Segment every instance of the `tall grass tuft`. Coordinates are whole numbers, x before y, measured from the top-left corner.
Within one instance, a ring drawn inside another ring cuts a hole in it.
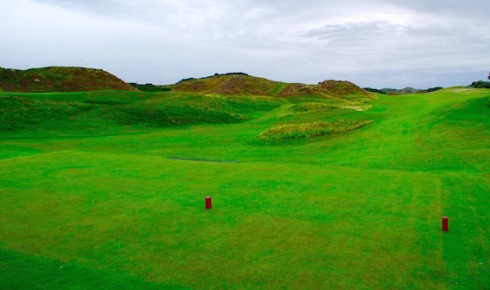
[[[271,128],[261,133],[259,136],[260,140],[277,142],[278,141],[295,140],[304,139],[337,133],[352,131],[372,122],[369,120],[340,120],[342,121],[330,122],[320,121],[296,124],[286,124]]]

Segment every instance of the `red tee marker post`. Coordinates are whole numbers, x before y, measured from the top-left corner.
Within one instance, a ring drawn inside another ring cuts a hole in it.
[[[443,231],[447,232],[448,230],[448,217],[444,216],[443,218],[442,216],[442,231]]]
[[[209,196],[208,195],[205,199],[205,205],[206,209],[211,209],[212,205],[211,201],[211,197]]]

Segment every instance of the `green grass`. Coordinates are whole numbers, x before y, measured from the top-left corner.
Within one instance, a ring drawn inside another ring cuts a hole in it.
[[[91,109],[91,106],[82,103],[66,101],[57,102],[48,100],[33,100],[29,98],[21,97],[11,96],[0,98],[0,131],[9,131],[38,126],[39,124],[51,121],[66,121],[75,116],[83,112]]]
[[[294,106],[306,102],[319,102],[308,97],[289,99],[204,95],[184,93],[100,92],[65,94],[0,94],[0,99],[14,110],[1,110],[1,118],[17,118],[19,127],[0,131],[0,289],[33,289],[206,288],[292,288],[487,289],[490,285],[489,251],[490,129],[488,90],[453,88],[432,93],[380,98],[370,102],[371,110],[359,111],[338,107],[326,110],[295,111]],[[317,120],[328,122],[374,120],[370,125],[352,131],[308,139],[304,142],[255,142],[260,133],[285,123],[294,124],[309,123]],[[124,109],[137,110],[141,108],[150,112],[144,121],[133,120],[132,114],[119,116]],[[167,114],[187,121],[173,126],[157,121]],[[450,217],[450,232],[441,233],[441,218],[444,214]],[[213,210],[204,210],[204,197],[213,196]],[[219,122],[220,114],[243,117]],[[33,122],[19,104],[25,101]],[[42,111],[43,106],[52,107],[52,111]],[[71,106],[85,109],[70,111]]]
[[[259,135],[259,139],[266,141],[274,141],[272,142],[302,139],[307,139],[331,134],[347,132],[360,128],[365,125],[370,123],[372,121],[351,121],[341,120],[334,122],[329,122],[319,121],[307,123],[293,124],[285,124],[268,129]]]
[[[317,102],[303,102],[298,104],[297,104],[292,107],[291,110],[294,113],[303,113],[320,112],[324,112],[337,107],[335,107],[335,106],[323,103]]]
[[[177,289],[184,288],[177,285],[161,285],[145,281],[139,278],[120,273],[113,271],[103,271],[81,266],[79,264],[70,262],[64,262],[26,255],[7,250],[0,249],[0,284],[3,289],[110,289]]]
[[[5,93],[0,93],[0,130],[9,133],[12,138],[31,136],[43,137],[50,136],[77,136],[117,134],[130,132],[139,133],[158,128],[208,123],[212,124],[221,123],[234,123],[246,121],[279,106],[282,102],[276,99],[264,97],[228,97],[193,94],[185,94],[177,92],[150,93],[111,91],[96,91],[81,93],[51,93],[47,94]]]

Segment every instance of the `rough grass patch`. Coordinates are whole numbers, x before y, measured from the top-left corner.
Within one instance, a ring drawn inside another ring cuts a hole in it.
[[[295,124],[286,124],[271,128],[259,134],[259,138],[266,141],[274,141],[295,140],[304,139],[337,133],[352,131],[372,122],[371,120],[358,120],[354,121],[350,120],[340,120],[342,121],[330,122],[319,121],[307,123]]]
[[[118,107],[117,110],[109,109],[104,113],[104,117],[114,120],[118,123],[124,125],[142,125],[150,127],[164,127],[180,125],[189,125],[205,123],[211,124],[226,123],[235,123],[248,120],[256,115],[259,111],[268,111],[280,105],[270,100],[244,97],[228,97],[197,95],[179,95],[161,98],[152,99],[142,103],[130,104]]]
[[[204,123],[234,123],[243,121],[248,119],[246,116],[230,112],[214,110],[207,110],[200,108],[185,106],[172,106],[158,107],[147,105],[142,105],[140,106],[133,106],[120,108],[118,111],[111,111],[108,117],[123,125],[142,125],[150,127],[166,127],[178,125],[188,125]]]
[[[300,113],[313,112],[322,112],[327,111],[331,109],[336,108],[336,106],[328,104],[315,102],[305,102],[307,103],[302,103],[294,105],[291,109],[294,112]]]
[[[89,110],[94,106],[87,104],[83,104],[78,102],[45,100],[36,100],[31,98],[27,98],[14,96],[0,98],[0,131],[9,131],[27,128],[30,127],[35,127],[42,123],[49,121],[60,121],[67,120],[85,111]]]
[[[112,90],[135,91],[136,89],[115,76],[102,70],[77,67],[47,67],[24,70],[17,70],[0,68],[0,86],[4,91],[19,92],[75,92],[105,90]]]

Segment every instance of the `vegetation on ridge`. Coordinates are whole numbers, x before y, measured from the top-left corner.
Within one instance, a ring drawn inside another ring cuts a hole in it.
[[[490,88],[490,82],[480,81],[476,81],[472,83],[471,86],[475,88]]]
[[[14,92],[73,92],[103,90],[120,90],[131,91],[136,89],[126,83],[113,75],[102,70],[96,69],[76,67],[47,67],[45,68],[39,68],[24,70],[17,70],[0,68],[0,90]]]
[[[158,92],[169,91],[172,89],[167,86],[157,85],[156,85],[149,83],[144,84],[132,83],[133,82],[129,83],[128,84],[137,89],[141,91],[148,92]]]
[[[190,77],[192,78],[186,78],[182,79],[175,84],[178,84],[189,81],[197,80],[201,80],[208,79],[221,76],[228,76],[237,75],[248,76],[248,74],[241,72],[231,72],[227,73],[222,73],[224,74],[216,73],[214,73],[216,74],[205,77],[197,78]]]
[[[255,77],[244,74],[231,73],[231,74],[217,75],[200,79],[187,79],[169,87],[176,91],[201,93],[205,94],[234,95],[255,95],[266,96],[304,100],[306,98],[315,99],[319,99],[333,103],[348,105],[359,105],[370,101],[376,98],[375,95],[360,88],[354,84],[346,81],[332,81],[332,80],[321,82],[315,85],[309,85],[297,83],[287,83],[272,81],[267,79]]]

